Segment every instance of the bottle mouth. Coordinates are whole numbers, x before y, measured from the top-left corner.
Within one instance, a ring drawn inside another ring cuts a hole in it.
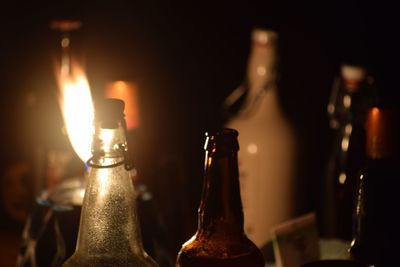
[[[237,130],[230,128],[224,128],[216,130],[211,130],[205,133],[206,136],[209,137],[227,136],[238,137],[238,135],[239,135]]]
[[[237,139],[239,134],[237,130],[229,128],[223,128],[221,129],[209,131],[205,133],[206,137],[205,145],[204,146],[204,150],[212,152],[223,151],[238,151],[239,149],[238,139]]]
[[[342,75],[344,79],[349,80],[359,81],[363,80],[366,76],[366,71],[364,67],[360,66],[344,64],[341,67],[341,75]]]
[[[343,78],[345,85],[346,89],[350,92],[354,92],[358,91],[362,82],[366,77],[366,70],[364,67],[360,66],[344,64],[341,67],[341,75]]]
[[[270,45],[276,43],[276,42],[278,38],[278,34],[274,31],[266,29],[257,28],[252,31],[252,40],[254,44],[264,46]]]

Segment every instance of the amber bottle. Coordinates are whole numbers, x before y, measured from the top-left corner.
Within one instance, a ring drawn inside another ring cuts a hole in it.
[[[398,215],[396,215],[399,205],[400,174],[399,169],[400,162],[398,153],[399,135],[398,127],[399,121],[398,111],[391,107],[376,107],[370,109],[367,119],[366,128],[367,139],[366,146],[367,158],[358,182],[354,220],[353,239],[351,244],[350,253],[353,259],[359,262],[373,266],[379,267],[386,266],[397,266],[400,235],[399,224],[400,226],[400,220]]]
[[[244,218],[240,193],[238,165],[237,153],[239,149],[238,139],[238,131],[231,129],[224,129],[214,132],[206,133],[205,150],[205,160],[204,181],[201,201],[198,211],[198,228],[194,236],[183,245],[177,257],[176,267],[223,267],[227,266],[232,267],[260,267],[264,266],[264,260],[260,251],[254,243],[248,239],[244,232]]]

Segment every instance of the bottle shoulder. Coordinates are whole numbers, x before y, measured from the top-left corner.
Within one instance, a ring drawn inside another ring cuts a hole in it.
[[[281,110],[281,104],[279,100],[278,94],[278,90],[275,86],[270,88],[261,90],[256,94],[243,93],[241,100],[240,106],[236,112],[232,113],[228,119],[228,121],[235,120],[254,120],[259,118],[263,119],[276,120],[281,120],[286,121]],[[245,92],[250,90],[243,89]]]
[[[276,119],[263,118],[261,116],[257,118],[243,118],[237,117],[233,118],[226,123],[224,127],[232,128],[238,130],[239,134],[238,138],[242,148],[239,153],[245,148],[256,145],[259,151],[263,150],[270,151],[271,147],[279,147],[284,148],[281,152],[295,153],[297,141],[296,131],[288,121],[283,117]]]
[[[194,236],[181,247],[180,253],[188,254],[192,256],[214,258],[228,258],[237,257],[241,256],[246,255],[255,251],[259,251],[258,247],[250,240],[244,235],[240,238],[236,237],[231,237],[227,235],[223,237],[216,235],[212,235],[208,236],[199,234],[197,234]]]
[[[233,266],[242,267],[265,267],[265,262],[261,252],[252,242],[245,247],[245,249],[241,248],[237,251],[234,252],[221,250],[218,244],[213,244],[213,247],[208,246],[203,243],[194,241],[184,245],[178,254],[176,265],[178,267],[201,267],[205,266],[212,267],[229,267]]]

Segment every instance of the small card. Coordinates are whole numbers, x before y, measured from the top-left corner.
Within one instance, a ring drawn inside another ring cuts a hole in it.
[[[287,221],[272,228],[271,232],[273,240],[273,246],[276,264],[276,267],[297,267],[305,263],[317,260],[320,258],[319,245],[318,240],[319,242],[318,232],[316,224],[316,217],[315,213],[309,213],[297,218]]]

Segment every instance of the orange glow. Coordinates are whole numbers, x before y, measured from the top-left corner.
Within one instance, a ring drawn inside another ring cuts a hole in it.
[[[378,133],[380,126],[379,122],[380,116],[380,112],[379,108],[375,107],[373,107],[370,111],[369,116],[367,122],[367,126],[369,130],[369,141],[372,142],[377,140],[374,140],[378,134]]]
[[[87,79],[82,67],[73,62],[69,73],[62,72],[62,65],[60,73],[59,71],[57,77],[59,85],[59,101],[67,133],[72,146],[75,151],[82,161],[86,162],[91,156],[91,149],[93,130],[94,108],[90,87]]]
[[[390,124],[389,119],[390,121],[391,114],[390,110],[384,110],[377,107],[373,107],[369,112],[366,125],[367,131],[366,130],[367,145],[366,149],[369,156],[373,158],[379,158],[383,157],[388,153],[391,148],[388,143],[390,139],[389,135],[391,134]]]
[[[129,129],[133,129],[138,127],[140,122],[139,115],[139,103],[137,86],[135,83],[126,81],[115,81],[107,84],[105,92],[105,98],[115,98],[123,100],[125,103],[125,109],[124,111],[128,130]]]
[[[374,107],[374,109],[373,107],[371,111],[372,115],[373,116],[377,116],[379,113],[379,109],[376,107]]]

